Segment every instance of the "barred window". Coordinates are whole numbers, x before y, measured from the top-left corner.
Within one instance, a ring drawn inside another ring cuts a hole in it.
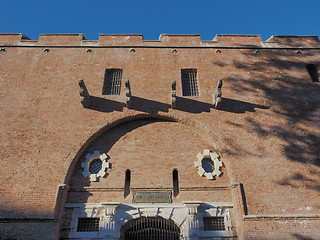
[[[90,163],[89,167],[89,171],[91,174],[95,174],[99,173],[99,172],[102,168],[102,161],[99,159],[95,159]]]
[[[122,69],[106,69],[105,73],[103,91],[103,95],[120,95],[121,86],[122,74]]]
[[[204,230],[207,231],[223,231],[225,230],[225,226],[224,217],[203,217]]]
[[[197,79],[197,70],[195,69],[182,69],[181,72],[182,86],[183,96],[199,96],[199,93]]]
[[[77,231],[78,232],[94,232],[99,231],[99,218],[78,218]]]
[[[204,158],[202,161],[202,167],[205,171],[207,173],[212,173],[214,170],[214,164],[212,160],[210,159],[212,158]]]

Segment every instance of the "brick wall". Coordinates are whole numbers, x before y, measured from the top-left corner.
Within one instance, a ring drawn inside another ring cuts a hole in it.
[[[109,159],[113,166],[104,182],[122,188],[124,184],[124,171],[129,168],[132,172],[132,187],[149,187],[153,184],[166,188],[172,187],[171,179],[173,167],[179,169],[180,187],[195,187],[229,186],[240,181],[244,187],[247,215],[295,214],[318,214],[319,184],[319,154],[320,136],[319,83],[312,82],[305,64],[319,64],[319,41],[313,37],[301,37],[289,38],[273,37],[263,43],[258,36],[227,36],[219,35],[212,41],[201,41],[199,36],[178,36],[162,35],[158,41],[143,41],[141,35],[114,36],[101,35],[98,41],[85,40],[84,35],[41,35],[39,40],[29,40],[21,34],[0,34],[0,67],[1,97],[0,108],[1,154],[0,170],[1,188],[0,202],[1,218],[49,216],[55,218],[56,201],[58,185],[64,183],[71,185],[70,200],[72,195],[87,194],[71,191],[77,179],[86,186],[97,186],[103,182],[89,183],[82,179],[78,168],[84,152],[106,137],[117,138],[115,131],[121,127],[124,135],[114,140],[115,144],[108,153],[113,157],[122,151],[121,159]],[[212,184],[199,176],[193,165],[197,153],[208,147],[219,153],[224,164],[224,175]],[[133,98],[132,109],[126,108],[124,83],[119,96],[101,96],[105,70],[110,68],[123,68],[123,80],[130,79]],[[181,69],[197,68],[200,97],[182,97]],[[316,221],[302,225],[287,224],[288,227],[275,227],[275,232],[293,239],[314,238],[312,227]],[[78,79],[83,78],[90,94],[95,97],[90,109],[83,108],[80,102]],[[170,120],[175,122],[157,122],[126,132],[125,126],[133,127],[129,120],[152,117]],[[202,195],[204,200],[237,199],[232,197],[229,189],[211,190]],[[212,94],[219,79],[223,80],[223,100],[219,111],[212,107]],[[103,199],[120,199],[130,202],[131,197],[124,199],[121,191],[108,194],[101,192],[87,197],[87,201],[99,201]],[[171,80],[177,80],[177,109],[170,109]],[[181,190],[176,202],[195,199],[198,193]],[[252,221],[249,226],[270,226],[265,222]],[[247,229],[251,227],[244,227],[244,236],[259,236]],[[151,160],[154,156],[147,149],[152,149],[159,160],[154,166]],[[271,238],[270,232],[263,231],[260,238]],[[300,236],[294,229],[306,225]],[[157,179],[157,183],[150,181],[149,176]],[[120,122],[128,123],[114,128]],[[145,157],[148,164],[139,161]],[[237,217],[240,226],[242,217]],[[128,159],[135,159],[135,165]]]

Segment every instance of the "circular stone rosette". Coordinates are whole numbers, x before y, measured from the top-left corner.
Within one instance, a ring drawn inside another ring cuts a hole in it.
[[[98,151],[94,151],[92,154],[88,153],[85,157],[85,162],[82,162],[81,167],[83,168],[83,172],[82,173],[84,177],[90,177],[90,181],[93,182],[98,181],[96,180],[100,177],[104,177],[106,174],[107,169],[110,168],[110,164],[107,161],[108,157],[105,153],[101,153]]]
[[[215,177],[218,177],[221,173],[220,169],[222,166],[222,162],[218,159],[219,155],[215,152],[211,152],[209,149],[205,149],[203,153],[198,153],[197,157],[197,161],[194,162],[195,167],[199,168],[198,169],[198,173],[200,176],[204,176],[208,179],[215,179]]]

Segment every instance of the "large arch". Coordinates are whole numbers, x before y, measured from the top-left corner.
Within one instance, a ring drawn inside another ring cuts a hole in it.
[[[109,123],[99,130],[93,134],[88,139],[82,146],[78,151],[76,155],[70,165],[69,170],[65,178],[64,185],[61,186],[60,195],[57,199],[57,206],[59,206],[58,218],[61,225],[62,217],[65,203],[66,203],[69,187],[70,182],[75,168],[81,157],[89,146],[96,141],[105,134],[122,125],[128,124],[135,121],[145,121],[147,120],[156,122],[160,121],[172,123],[176,123],[178,125],[185,126],[190,131],[197,135],[205,141],[210,141],[212,148],[216,145],[214,140],[217,140],[217,137],[209,131],[200,123],[194,120],[186,118],[177,118],[176,116],[172,116],[168,114],[161,115],[147,114],[139,114],[131,116],[127,116]]]
[[[126,114],[111,121],[105,124],[102,122],[96,125],[100,126],[102,125],[103,127],[92,129],[89,134],[90,136],[81,143],[76,145],[70,152],[75,154],[71,161],[67,170],[64,174],[64,179],[63,184],[68,185],[70,181],[75,165],[85,150],[92,142],[98,138],[104,133],[117,126],[124,123],[137,120],[150,119],[155,119],[164,120],[172,122],[176,122],[186,126],[200,135],[207,141],[211,143],[216,150],[221,151],[222,142],[220,138],[214,131],[210,129],[204,124],[194,119],[182,114],[162,113],[155,114],[141,113],[130,115]],[[79,148],[78,146],[82,146]]]

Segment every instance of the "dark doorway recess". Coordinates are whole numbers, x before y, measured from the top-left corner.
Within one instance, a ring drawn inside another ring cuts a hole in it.
[[[121,227],[121,235],[120,239],[123,240],[180,240],[180,228],[175,224],[173,220],[167,219],[160,217],[142,217],[137,219],[133,219]]]

